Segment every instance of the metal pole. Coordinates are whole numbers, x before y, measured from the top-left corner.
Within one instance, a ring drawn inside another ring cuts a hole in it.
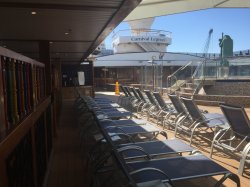
[[[147,73],[148,68],[147,70],[147,64],[145,65],[144,74],[145,83],[145,87],[147,90],[148,80],[148,76],[147,78],[148,71]]]
[[[155,91],[155,71],[153,57],[152,60],[152,71],[153,85],[153,91]]]
[[[106,73],[106,67],[104,67],[104,74],[105,82],[104,89],[107,90],[107,86]]]
[[[145,89],[146,81],[146,65],[144,63],[143,68],[143,89]]]
[[[143,64],[141,64],[141,72],[140,70],[141,74],[141,84],[140,82],[141,86],[141,90],[143,87],[143,81],[144,83],[143,78]],[[143,63],[142,61],[141,63]]]
[[[163,59],[161,62],[161,70],[160,83],[161,92],[163,95]]]

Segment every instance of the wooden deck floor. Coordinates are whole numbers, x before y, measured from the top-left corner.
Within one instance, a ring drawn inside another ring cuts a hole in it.
[[[63,104],[60,122],[58,126],[57,133],[57,137],[55,140],[52,158],[51,161],[50,169],[48,178],[47,187],[83,187],[84,181],[85,180],[84,176],[84,161],[81,156],[80,147],[79,130],[77,125],[75,116],[73,110],[73,101],[65,101]]]
[[[57,133],[58,135],[55,141],[53,154],[51,162],[50,170],[47,182],[47,187],[76,187],[80,186],[83,187],[85,183],[87,175],[85,172],[85,161],[82,156],[80,150],[80,142],[78,129],[75,116],[73,110],[73,101],[67,101],[63,103],[60,123],[58,127]],[[215,152],[213,159],[215,161],[232,172],[237,174],[237,168],[240,162],[234,159],[233,159],[227,155],[220,152]],[[241,181],[241,187],[250,187],[250,169],[246,169],[243,176],[239,176]],[[201,145],[199,142],[194,142],[193,146],[201,150],[204,154],[208,156],[210,149],[210,145],[205,142]],[[205,107],[201,106],[201,108],[208,110],[210,112],[220,112],[220,109],[215,107]],[[225,184],[226,187],[236,186],[236,185],[228,180]],[[168,131],[169,136],[173,137],[173,131]],[[247,109],[248,114],[250,117],[250,109]],[[112,96],[113,100],[116,97]],[[199,186],[204,186],[202,185],[196,185]],[[188,184],[184,186],[189,186]]]

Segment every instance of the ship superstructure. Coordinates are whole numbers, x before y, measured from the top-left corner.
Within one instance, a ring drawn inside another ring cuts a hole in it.
[[[166,52],[166,50],[167,46],[171,44],[172,40],[171,36],[171,32],[167,31],[150,29],[152,24],[154,20],[153,18],[148,18],[150,19],[132,21],[128,22],[130,26],[131,30],[122,30],[115,33],[112,39],[112,45],[114,52],[114,54],[121,53],[127,53],[142,52],[140,53],[147,52],[151,52],[155,51],[160,52]]]
[[[99,48],[100,52],[98,56],[94,60],[96,86],[102,86],[108,84],[112,84],[117,80],[124,83],[128,83],[149,85],[156,84],[161,87],[164,86],[164,79],[170,74],[180,67],[191,61],[200,61],[204,58],[198,56],[181,53],[167,53],[167,47],[172,44],[172,33],[168,31],[151,29],[155,18],[147,18],[149,19],[130,21],[128,23],[131,29],[127,30],[121,30],[115,33],[112,38],[112,44],[113,54],[104,54],[103,51],[107,51],[107,49],[104,50],[104,44]]]

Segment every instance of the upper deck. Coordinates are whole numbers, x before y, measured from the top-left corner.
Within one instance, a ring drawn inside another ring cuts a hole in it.
[[[171,38],[172,33],[168,31],[159,30],[147,29],[132,29],[130,30],[121,30],[114,34],[112,40],[112,46],[115,54],[116,53],[120,53],[141,52],[151,52],[155,51],[160,52],[166,52],[166,47],[172,43],[172,36]]]

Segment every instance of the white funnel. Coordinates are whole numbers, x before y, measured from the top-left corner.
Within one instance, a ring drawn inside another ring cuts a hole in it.
[[[150,29],[154,21],[154,18],[146,18],[148,19],[144,19],[138,20],[128,21],[129,26],[130,24],[131,30],[139,30],[141,31]]]

